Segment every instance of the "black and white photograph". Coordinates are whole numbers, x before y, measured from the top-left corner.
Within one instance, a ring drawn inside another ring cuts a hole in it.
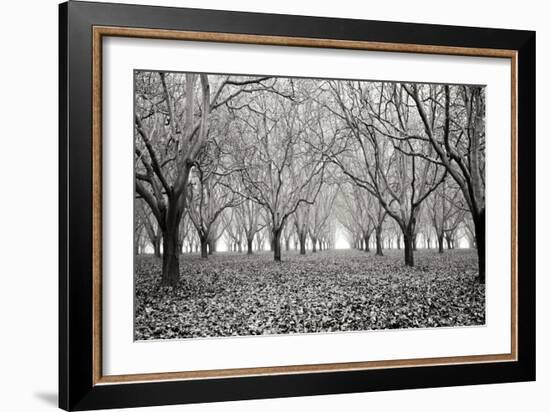
[[[477,326],[485,325],[485,86],[461,84],[427,84],[370,80],[324,79],[138,70],[134,71],[135,200],[134,204],[135,340],[342,332],[394,329]]]

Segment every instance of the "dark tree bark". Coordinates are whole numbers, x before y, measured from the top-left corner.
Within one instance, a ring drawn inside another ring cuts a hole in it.
[[[379,256],[383,256],[383,249],[382,245],[381,232],[382,232],[381,227],[377,227],[375,231],[376,245],[376,255]]]
[[[311,238],[312,246],[312,253],[316,253],[317,252],[316,245],[316,240],[315,238]]]
[[[301,233],[299,237],[300,249],[300,253],[301,255],[305,255],[306,253],[306,237],[305,233]]]
[[[280,237],[281,239],[282,227],[273,230],[273,238],[272,243],[274,255],[274,259],[277,263],[281,261],[281,244]]]
[[[200,244],[201,258],[206,259],[208,258],[208,241],[206,236],[201,236],[200,239]]]
[[[444,251],[444,237],[442,233],[440,235],[439,233],[437,238],[438,242],[438,251],[439,253],[443,253]]]
[[[253,238],[247,238],[247,254],[249,255],[253,254]]]
[[[404,240],[404,244],[405,264],[408,266],[414,266],[414,246],[416,231],[416,219],[413,214],[413,216],[407,225],[401,227],[403,234]]]
[[[485,284],[485,209],[484,207],[478,215],[473,217],[475,229],[476,244],[477,248],[478,260],[478,278],[481,284]]]
[[[370,252],[370,248],[369,244],[370,238],[370,234],[365,234],[364,237],[364,241],[365,249],[364,247],[365,252]]]
[[[176,286],[179,281],[179,254],[177,250],[178,240],[178,233],[179,225],[174,225],[172,226],[168,226],[163,232],[163,261],[162,272],[163,274],[161,282],[163,286]]]
[[[408,230],[406,231],[409,233],[404,234],[404,242],[405,260],[405,264],[408,266],[414,266],[414,256],[413,251],[414,247],[413,245],[414,241],[413,238],[413,234]]]

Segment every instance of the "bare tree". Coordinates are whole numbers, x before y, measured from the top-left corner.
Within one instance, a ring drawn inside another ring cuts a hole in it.
[[[137,215],[142,223],[150,243],[153,249],[154,256],[160,258],[161,256],[161,246],[162,234],[159,228],[155,219],[152,215],[151,210],[145,205],[141,199],[136,199],[136,209]]]
[[[388,214],[382,203],[372,196],[368,197],[369,201],[366,205],[366,211],[369,217],[371,224],[372,229],[374,230],[375,236],[376,256],[383,256],[382,235],[384,229],[384,225],[386,218]]]
[[[462,221],[465,213],[461,204],[463,199],[461,191],[457,188],[449,187],[448,182],[443,182],[437,190],[429,198],[426,205],[426,211],[437,238],[439,254],[444,252],[444,238],[452,235],[456,230]]]
[[[295,232],[293,223],[288,224],[288,222],[284,227],[282,236],[284,239],[285,250],[287,253],[290,249],[290,244],[291,239]],[[292,218],[293,217],[289,218],[292,219]]]
[[[408,96],[404,91],[403,85],[382,83],[364,83],[352,81],[332,81],[328,84],[336,102],[336,107],[332,112],[344,121],[347,138],[343,139],[344,147],[339,153],[329,152],[328,155],[335,164],[358,185],[376,197],[389,216],[395,220],[403,232],[405,265],[414,266],[413,244],[416,231],[416,220],[422,203],[446,176],[439,165],[427,160],[433,153],[431,145],[395,138],[389,134],[397,128],[407,130],[418,120],[410,114]]]
[[[312,244],[312,253],[317,251],[316,245],[319,241],[319,249],[322,249],[321,241],[322,235],[326,227],[327,223],[329,223],[333,212],[333,207],[336,197],[338,194],[338,186],[331,184],[332,185],[325,184],[320,191],[314,204],[310,206],[308,231]]]
[[[238,208],[233,208],[226,213],[222,214],[222,221],[223,225],[226,229],[225,233],[226,233],[228,249],[229,251],[238,252],[242,252],[242,244],[244,236],[244,223],[241,218],[241,217],[237,212]]]
[[[296,210],[293,217],[293,221],[297,237],[298,237],[300,252],[301,256],[306,254],[306,243],[308,231],[309,215],[310,205],[306,204],[301,204]]]
[[[189,216],[197,231],[201,245],[201,258],[207,258],[209,252],[214,252],[216,242],[222,235],[225,230],[225,226],[221,232],[219,226],[221,214],[227,209],[237,206],[241,202],[241,198],[233,192],[226,190],[226,185],[224,181],[226,177],[225,173],[218,173],[219,167],[219,154],[215,145],[206,145],[201,154],[201,161],[195,162],[195,168],[192,174],[189,187],[189,205],[188,210]]]
[[[313,204],[322,185],[325,166],[325,161],[322,156],[311,151],[303,141],[304,136],[308,131],[308,114],[305,107],[292,100],[275,95],[264,94],[257,97],[241,118],[247,125],[246,129],[237,131],[240,141],[235,155],[244,190],[241,196],[254,201],[263,207],[267,214],[266,224],[269,226],[275,261],[281,261],[281,234],[288,219],[298,208],[301,204]],[[288,93],[295,87],[291,79],[279,85],[283,93]]]
[[[258,77],[236,81],[230,76],[216,76],[216,83],[212,91],[208,74],[149,72],[135,72],[135,149],[136,177],[135,181],[136,193],[147,202],[162,232],[163,250],[162,284],[175,286],[179,279],[178,230],[186,205],[189,176],[199,152],[207,140],[212,113],[243,93],[253,93],[258,87],[262,88],[268,79]]]
[[[249,199],[244,199],[241,204],[241,205],[236,208],[236,213],[242,223],[244,233],[247,245],[247,254],[253,254],[253,244],[254,238],[259,231],[263,229],[264,225],[262,224],[260,210],[260,205],[256,202]]]
[[[423,128],[421,135],[411,136],[418,140],[426,140],[430,142],[437,155],[437,159],[433,161],[443,165],[459,186],[468,205],[473,220],[478,256],[479,279],[481,283],[485,283],[485,93],[483,87],[466,86],[432,85],[419,86],[412,84],[403,87],[412,98],[422,122]],[[432,107],[438,106],[430,110],[430,105],[427,101],[439,101],[439,95],[443,95],[443,105],[431,103]],[[442,112],[442,121],[437,122],[433,119]]]

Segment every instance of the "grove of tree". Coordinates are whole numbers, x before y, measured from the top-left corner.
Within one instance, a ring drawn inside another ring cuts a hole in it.
[[[224,239],[228,251],[251,254],[269,247],[275,261],[284,263],[284,254],[293,249],[302,255],[334,248],[337,240],[345,236],[349,246],[382,256],[385,248],[402,249],[404,265],[414,266],[417,247],[434,248],[434,253],[441,253],[465,243],[477,249],[479,282],[485,283],[485,89],[479,86],[312,79],[140,71],[135,73],[135,253],[150,251],[162,260],[162,285],[176,287],[180,280],[180,254],[199,252],[204,259],[216,251],[217,244]]]

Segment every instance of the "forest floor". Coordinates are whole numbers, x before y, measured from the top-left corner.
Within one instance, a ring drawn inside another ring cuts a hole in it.
[[[302,256],[292,252],[283,255],[283,263],[276,263],[268,252],[251,255],[232,253],[218,253],[205,260],[196,255],[182,255],[180,259],[181,281],[177,288],[160,287],[161,260],[149,255],[139,256],[136,261],[135,296],[135,336],[136,340],[249,335],[371,330],[384,329],[483,325],[485,321],[485,287],[477,282],[477,256],[474,250],[452,250],[439,255],[436,250],[415,251],[415,268],[404,266],[402,250],[385,251],[384,257],[356,250],[335,250]]]

